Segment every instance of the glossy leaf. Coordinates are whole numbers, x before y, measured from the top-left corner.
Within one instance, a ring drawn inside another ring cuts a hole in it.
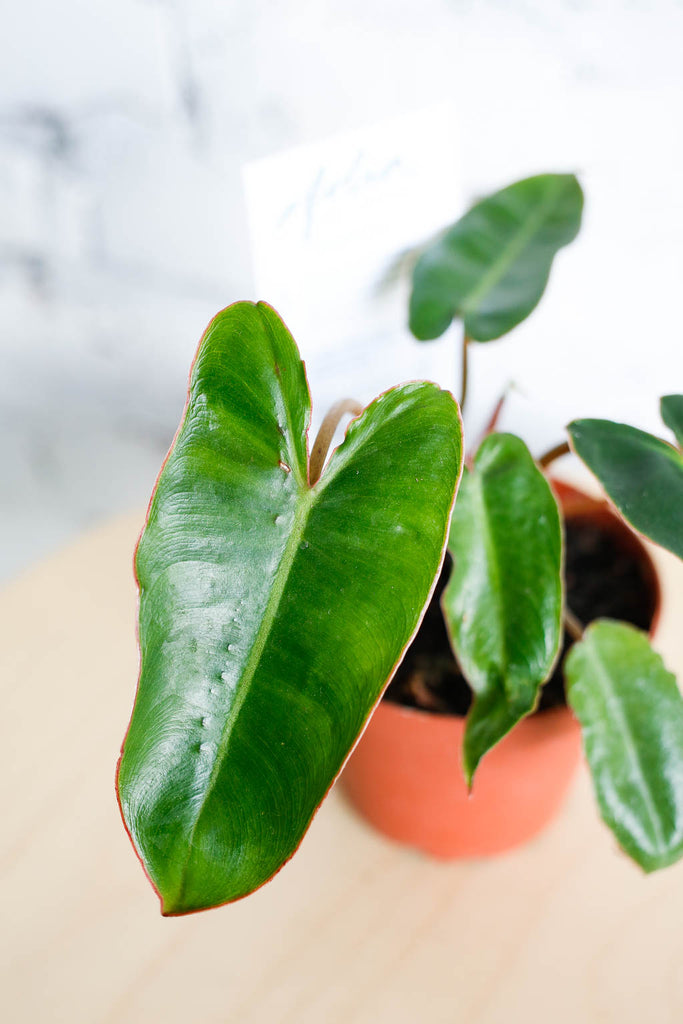
[[[196,356],[183,423],[158,481],[135,560],[140,589],[141,677],[118,775],[120,801],[127,828],[167,915],[182,913],[235,900],[261,885],[293,854],[416,629],[442,559],[452,502],[461,464],[460,420],[453,397],[429,383],[414,383],[384,393],[353,422],[317,484],[310,488],[307,478],[309,399],[304,370],[293,340],[274,310],[263,304],[238,303],[219,314],[207,330]]]
[[[479,448],[472,471],[464,474],[453,515],[448,547],[453,559],[452,575],[441,600],[455,655],[476,696],[467,721],[464,745],[464,770],[469,785],[480,759],[523,717],[535,708],[541,684],[548,678],[557,655],[561,637],[562,592],[562,536],[558,506],[547,481],[520,438],[507,434],[490,434]]]
[[[674,434],[679,447],[683,447],[683,395],[674,394],[662,397],[660,404],[661,415],[664,422]]]
[[[585,749],[601,814],[625,851],[647,872],[666,866],[683,856],[683,703],[674,676],[666,670],[661,658],[653,651],[645,634],[629,625],[602,619],[587,628],[584,639],[572,647],[565,664],[568,699],[581,724]]]
[[[572,422],[568,428],[574,450],[599,480],[607,494],[622,514],[634,527],[657,543],[683,558],[683,459],[681,453],[665,442],[641,430],[624,424],[598,419],[584,419]]]
[[[498,338],[523,321],[539,302],[547,283],[553,259],[559,249],[574,239],[580,227],[583,203],[582,189],[573,175],[545,174],[520,181],[479,202],[421,256],[415,267],[410,305],[410,329],[420,341],[439,337],[456,317],[463,320],[466,334],[473,340],[486,341]]]

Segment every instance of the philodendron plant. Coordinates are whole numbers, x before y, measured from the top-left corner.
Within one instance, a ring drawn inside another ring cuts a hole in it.
[[[455,567],[442,603],[453,647],[476,697],[467,724],[464,768],[470,783],[481,757],[535,706],[560,649],[563,617],[580,636],[583,628],[563,605],[561,513],[544,475],[519,437],[490,432],[465,472],[453,512],[464,457],[459,409],[451,394],[423,381],[391,389],[361,411],[343,402],[326,417],[309,455],[310,397],[297,346],[276,313],[266,304],[238,303],[218,314],[199,343],[181,426],[157,482],[136,554],[141,662],[137,696],[116,780],[124,822],[166,914],[182,914],[239,899],[267,881],[296,850],[316,810],[338,774],[419,626],[449,545]],[[568,695],[582,725],[601,810],[623,847],[647,870],[669,864],[683,853],[683,705],[674,681],[643,634],[621,623],[592,624],[567,659]],[[547,175],[519,183],[479,204],[424,254],[415,269],[410,326],[424,340],[442,333],[454,317],[465,320],[466,343],[497,338],[520,322],[540,300],[555,252],[579,230],[582,194],[572,176]],[[576,451],[603,481],[608,494],[637,529],[682,555],[683,459],[678,449],[630,427],[587,419],[569,427]],[[663,402],[664,420],[682,441],[683,399],[672,395]],[[348,410],[359,413],[325,465],[335,423]]]

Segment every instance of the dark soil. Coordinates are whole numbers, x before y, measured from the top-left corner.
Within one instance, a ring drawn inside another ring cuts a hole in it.
[[[565,561],[567,604],[579,621],[585,625],[598,618],[606,617],[627,622],[645,630],[649,630],[655,610],[656,594],[649,563],[643,561],[637,546],[623,527],[615,529],[586,517],[576,516],[566,522]],[[384,699],[438,713],[467,714],[471,701],[471,691],[459,668],[451,650],[440,606],[440,598],[451,572],[452,562],[448,554],[442,572],[420,628],[386,692]],[[553,674],[543,688],[538,711],[565,704],[565,696],[562,663],[574,641],[565,633],[562,651]]]

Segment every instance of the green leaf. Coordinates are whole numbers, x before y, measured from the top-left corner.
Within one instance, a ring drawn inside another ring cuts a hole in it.
[[[308,387],[295,343],[276,313],[264,304],[239,303],[218,314],[203,337],[191,375],[188,403],[178,436],[159,477],[135,561],[140,590],[141,673],[135,705],[120,764],[117,784],[125,823],[166,914],[179,914],[235,900],[263,884],[293,854],[418,626],[444,552],[450,512],[461,465],[460,419],[453,397],[429,383],[410,384],[384,393],[353,422],[315,487],[308,486],[306,432],[310,415]]]
[[[507,434],[490,434],[479,448],[472,471],[463,477],[452,520],[448,546],[453,558],[453,572],[442,598],[442,606],[454,651],[464,674],[476,694],[467,722],[464,745],[464,770],[469,785],[480,759],[523,717],[535,708],[541,684],[548,678],[556,659],[561,639],[562,590],[562,534],[558,506],[548,483],[520,438]]]
[[[629,625],[601,619],[587,629],[583,640],[574,645],[565,663],[568,699],[581,724],[584,745],[601,814],[624,850],[647,872],[666,866],[683,856],[683,703],[674,676],[666,670],[661,658],[653,651],[645,634]]]
[[[610,498],[630,524],[657,543],[683,558],[683,458],[677,450],[660,439],[631,426],[600,419],[574,420],[568,427],[574,450],[599,480]]]
[[[465,332],[473,341],[487,341],[499,338],[524,320],[539,302],[547,283],[553,259],[559,249],[574,240],[580,227],[584,195],[574,175],[545,174],[520,181],[479,202],[421,256],[415,267],[410,305],[410,329],[419,340],[429,340],[441,336],[455,317],[463,320]]]
[[[679,447],[683,447],[683,395],[673,394],[662,397],[660,404],[660,409],[662,418],[667,427],[674,433]]]

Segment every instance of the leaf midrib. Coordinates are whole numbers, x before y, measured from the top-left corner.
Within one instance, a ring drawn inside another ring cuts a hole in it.
[[[589,648],[586,653],[594,665],[598,687],[601,691],[606,708],[609,708],[610,717],[621,733],[623,746],[635,778],[640,781],[640,789],[658,849],[662,851],[666,849],[666,844],[659,822],[653,797],[648,784],[646,776],[642,769],[637,747],[632,731],[624,715],[610,676],[595,647]]]
[[[317,494],[311,489],[306,488],[300,492],[292,528],[283,550],[275,575],[273,585],[258,629],[248,657],[235,688],[235,698],[229,709],[222,731],[208,783],[187,840],[188,853],[182,872],[178,900],[182,900],[195,835],[220,773],[228,751],[237,719],[246,700],[276,618],[280,603]]]
[[[236,721],[245,702],[276,618],[280,603],[311,513],[323,492],[351,456],[352,451],[344,458],[344,452],[338,448],[339,456],[334,467],[330,466],[314,487],[304,486],[300,488],[291,531],[285,545],[276,571],[275,578],[255,639],[235,690],[235,699],[228,712],[207,786],[187,840],[188,853],[182,871],[180,884],[176,899],[180,903],[184,897],[187,872],[192,852],[194,838],[228,752]]]
[[[538,207],[534,214],[524,223],[520,229],[505,245],[498,256],[483,276],[479,283],[462,301],[461,307],[463,318],[471,313],[479,312],[478,305],[483,297],[498,283],[545,219],[547,213],[555,202],[558,196],[564,189],[564,183],[555,182],[543,202]]]
[[[477,472],[475,467],[475,472],[471,475],[477,480],[477,488],[478,504],[482,514],[481,519],[483,526],[482,532],[487,559],[491,577],[495,583],[491,590],[496,596],[495,601],[495,617],[498,623],[498,651],[500,659],[500,665],[496,667],[503,675],[503,690],[507,697],[505,684],[506,676],[505,668],[508,664],[508,652],[505,631],[506,612],[501,583],[501,571],[491,521],[490,511],[486,501],[484,473]],[[490,675],[487,671],[488,684],[492,681]]]

